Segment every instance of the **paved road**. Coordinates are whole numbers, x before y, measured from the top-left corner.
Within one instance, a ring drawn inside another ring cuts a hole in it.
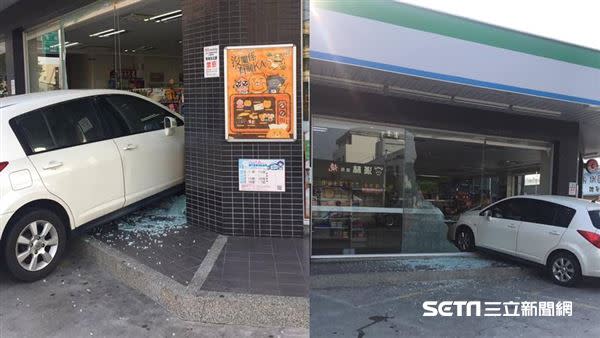
[[[9,279],[5,271],[0,269],[0,337],[104,337],[307,337],[307,330],[289,329],[271,329],[233,326],[211,325],[183,321],[174,317],[147,297],[121,284],[109,274],[84,261],[75,257],[75,253],[71,252],[52,275],[45,280],[32,283],[17,283]]]
[[[311,289],[311,337],[395,337],[399,336],[452,337],[471,337],[478,336],[537,337],[558,336],[581,337],[600,337],[600,281],[586,281],[580,288],[565,288],[554,285],[536,270],[531,268],[531,273],[524,277],[505,280],[461,280],[426,282],[410,282],[392,286],[377,285],[359,288],[333,288]],[[531,317],[527,318],[501,317],[423,317],[422,302],[432,300],[438,301],[447,300],[460,301],[464,300],[533,302],[558,301],[573,301],[573,317]]]

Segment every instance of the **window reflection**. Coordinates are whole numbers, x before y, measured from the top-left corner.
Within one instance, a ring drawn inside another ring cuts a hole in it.
[[[518,194],[542,194],[550,192],[550,179],[551,148],[546,145],[508,143],[482,136],[409,128],[381,126],[364,122],[355,123],[316,118],[313,131],[314,149],[313,172],[313,249],[315,254],[332,254],[450,252],[457,249],[446,240],[447,226],[457,221],[460,215],[468,210],[480,208],[502,198]]]

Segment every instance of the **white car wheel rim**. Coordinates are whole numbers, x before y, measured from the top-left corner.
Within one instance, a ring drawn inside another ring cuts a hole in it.
[[[17,261],[22,268],[28,271],[33,272],[43,270],[54,258],[58,250],[59,241],[57,229],[50,222],[43,220],[39,220],[29,223],[19,234],[15,247],[15,252]]]
[[[567,282],[572,280],[575,275],[575,268],[573,263],[568,259],[562,257],[556,260],[555,260],[552,266],[552,271],[554,278],[561,282]]]
[[[470,240],[465,231],[461,231],[459,234],[459,240],[458,238],[459,247],[466,250],[469,246],[470,244]]]

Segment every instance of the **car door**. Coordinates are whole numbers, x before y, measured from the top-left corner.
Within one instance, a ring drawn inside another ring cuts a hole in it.
[[[522,202],[517,198],[511,198],[496,204],[483,211],[481,214],[483,218],[480,223],[477,231],[479,235],[479,239],[477,245],[506,253],[511,254],[516,254],[517,236],[521,218]]]
[[[126,135],[114,139],[122,158],[125,189],[125,205],[131,204],[182,183],[184,179],[184,132],[183,121],[163,107],[153,102],[131,95],[125,94],[121,95],[109,95],[103,96],[104,108],[109,110],[125,125],[128,132]],[[164,128],[164,117],[171,117],[176,119],[177,123],[171,135],[166,135]]]
[[[575,210],[571,208],[545,201],[533,199],[526,199],[527,207],[523,216],[523,220],[519,229],[517,240],[517,252],[520,257],[540,263],[545,263],[544,260],[547,255],[553,248],[557,246],[566,230],[571,222],[575,214]]]
[[[20,141],[48,191],[64,201],[72,212],[76,225],[80,225],[122,207],[124,203],[124,190],[121,159],[118,149],[112,140],[106,125],[100,117],[94,103],[94,98],[89,97],[60,103],[16,117],[13,123]]]

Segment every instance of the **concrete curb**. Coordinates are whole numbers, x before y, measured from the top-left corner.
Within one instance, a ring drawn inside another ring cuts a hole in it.
[[[339,287],[364,287],[376,285],[397,285],[404,282],[435,281],[462,279],[498,279],[528,276],[528,273],[523,268],[510,266],[511,267],[490,267],[470,269],[452,270],[427,270],[392,272],[379,272],[317,275],[311,276],[311,289],[319,289]]]
[[[103,268],[107,270],[123,283],[147,296],[183,320],[196,321],[216,324],[243,325],[265,327],[280,327],[309,328],[309,299],[302,297],[290,297],[223,292],[205,291],[194,288],[188,288],[139,262],[119,251],[93,238],[87,237],[73,243],[74,248]]]

